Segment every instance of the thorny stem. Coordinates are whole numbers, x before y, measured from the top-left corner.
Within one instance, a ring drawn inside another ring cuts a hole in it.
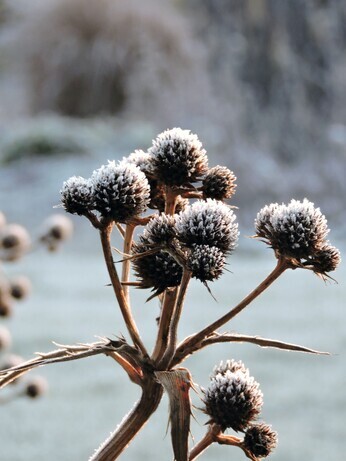
[[[173,311],[171,321],[169,326],[168,339],[168,344],[165,352],[163,357],[160,361],[159,366],[164,367],[164,368],[168,366],[175,354],[177,345],[177,332],[179,323],[187,290],[191,277],[191,272],[185,269],[184,269],[176,303]]]
[[[131,252],[133,235],[135,229],[135,225],[131,224],[127,224],[126,227],[124,240],[123,251],[125,255],[129,255]],[[123,262],[122,269],[122,282],[128,282],[129,280],[130,271],[131,263],[130,259],[125,258]],[[129,304],[129,286],[124,285],[123,288],[125,298]]]
[[[174,366],[189,355],[191,350],[196,350],[198,345],[212,333],[237,315],[265,290],[287,269],[291,267],[288,261],[282,258],[283,259],[278,259],[277,265],[271,273],[248,295],[236,306],[223,316],[197,333],[191,336],[182,343],[178,348],[176,354],[176,358],[180,358],[179,360],[175,359],[173,361],[172,366]]]
[[[115,461],[118,457],[129,444],[145,424],[149,418],[156,410],[160,402],[162,396],[163,390],[162,386],[151,378],[143,387],[142,394],[140,399],[121,425],[114,432],[100,447],[90,459],[89,461]]]
[[[111,281],[122,315],[134,345],[140,349],[144,356],[148,355],[145,347],[140,337],[140,335],[132,315],[131,310],[126,298],[125,294],[114,265],[111,246],[110,238],[114,223],[110,222],[102,226],[100,230],[100,236],[104,257]]]

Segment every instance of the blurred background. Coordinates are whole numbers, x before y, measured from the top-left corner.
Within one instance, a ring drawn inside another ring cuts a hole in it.
[[[44,218],[55,210],[62,182],[74,174],[89,177],[93,170],[109,159],[120,159],[138,148],[146,150],[157,133],[177,125],[197,133],[208,152],[210,165],[227,165],[237,175],[237,191],[232,204],[236,205],[241,234],[239,247],[228,263],[231,271],[211,287],[217,304],[198,283],[192,285],[180,337],[197,330],[237,302],[267,275],[275,263],[272,253],[261,244],[245,237],[253,234],[254,215],[266,203],[307,197],[323,210],[331,228],[330,239],[344,254],[346,173],[346,3],[341,0],[293,0],[284,3],[273,0],[30,0],[0,0],[0,208],[9,222],[18,222],[27,227],[35,240]],[[247,345],[216,346],[187,361],[196,382],[206,387],[213,365],[228,358],[242,359],[262,386],[265,402],[263,418],[279,432],[279,446],[270,459],[283,461],[300,458],[318,461],[327,458],[343,461],[345,401],[345,270],[343,266],[334,273],[339,283],[324,283],[309,273],[293,272],[285,275],[229,327],[241,333],[262,335],[333,352],[332,357],[317,357],[266,350]],[[103,357],[49,367],[41,372],[49,383],[49,393],[36,403],[20,398],[0,407],[0,459],[6,461],[37,460],[84,461],[130,409],[138,395],[117,368]],[[94,341],[96,335],[113,336],[125,331],[110,292],[104,285],[108,282],[96,233],[82,218],[74,220],[75,236],[54,256],[39,249],[21,261],[3,266],[8,275],[23,271],[32,279],[33,292],[11,318],[0,321],[12,334],[12,351],[29,359],[34,351],[52,350],[51,340],[69,344]],[[168,436],[163,436],[168,414],[166,402],[122,458],[129,460],[171,458]],[[146,342],[152,341],[158,309],[155,300],[145,304],[148,294],[134,290],[133,306]],[[202,458],[212,461],[225,454],[238,461],[244,455],[226,447],[211,447]],[[192,432],[197,442],[204,429],[205,417],[199,413]]]

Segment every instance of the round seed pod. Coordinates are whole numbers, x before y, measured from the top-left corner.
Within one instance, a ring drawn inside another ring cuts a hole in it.
[[[263,395],[259,388],[259,384],[249,374],[248,370],[243,371],[241,367],[237,368],[232,366],[220,373],[216,370],[211,378],[211,382],[208,388],[204,392],[205,411],[210,417],[210,421],[219,425],[223,431],[227,428],[231,428],[236,431],[243,431],[256,419],[260,412],[263,404]]]
[[[150,190],[149,185],[144,173],[137,167],[131,164],[127,165],[116,165],[114,161],[94,171],[92,177],[95,202],[95,209],[104,217],[109,218],[117,222],[126,222],[132,218],[146,211],[149,202]]]
[[[248,428],[245,434],[243,445],[249,452],[257,458],[264,458],[270,455],[277,446],[277,433],[272,430],[270,426],[264,423],[259,423],[253,425]]]
[[[152,162],[155,176],[164,184],[171,186],[186,186],[201,179],[208,170],[208,158],[197,135],[193,134],[188,130],[184,130],[180,128],[173,128],[158,135],[148,153],[152,156]]]
[[[176,222],[177,235],[179,240],[187,247],[194,247],[194,245],[206,245],[218,248],[226,254],[231,252],[236,246],[239,234],[238,229],[238,225],[235,221],[236,217],[232,209],[220,201],[209,199],[205,201],[198,200],[182,212],[177,215]]]
[[[94,199],[92,183],[90,179],[86,179],[82,177],[78,176],[73,176],[63,183],[62,188],[60,192],[61,196],[61,201],[64,208],[67,212],[74,214],[82,215],[90,211],[94,208]]]
[[[223,252],[216,247],[211,247],[207,245],[194,245],[188,257],[187,267],[192,273],[192,277],[196,278],[203,282],[216,280],[222,275],[225,262],[225,256]]]
[[[153,296],[159,295],[167,288],[177,286],[180,284],[182,276],[182,269],[175,259],[163,250],[155,253],[133,260],[133,268],[136,276],[139,280],[141,284],[141,288],[151,288],[154,293]],[[140,240],[133,248],[133,254],[138,255],[144,253],[154,247],[142,238]]]
[[[33,378],[26,384],[25,389],[25,393],[28,397],[33,399],[41,396],[46,393],[48,388],[48,384],[46,380],[44,378],[40,377],[37,377]]]
[[[326,244],[322,245],[321,249],[316,251],[312,263],[314,268],[313,270],[317,273],[322,275],[335,270],[339,265],[341,261],[341,257],[340,252],[336,247],[332,246],[327,242]]]
[[[143,241],[152,243],[161,244],[169,243],[172,239],[176,237],[175,222],[175,218],[172,216],[163,213],[159,215],[152,218],[146,226],[143,231]]]
[[[46,245],[50,251],[55,251],[62,242],[68,239],[72,236],[73,232],[73,224],[71,219],[67,216],[60,214],[55,214],[50,216],[43,222],[40,240]]]
[[[276,254],[290,258],[294,258],[298,260],[302,259],[314,258],[316,251],[318,251],[326,244],[326,237],[329,231],[326,218],[321,212],[319,208],[315,208],[314,204],[305,199],[301,202],[294,199],[287,205],[272,204],[260,210],[255,221],[256,237],[262,238],[274,249]]]
[[[217,165],[209,170],[203,180],[202,186],[203,196],[205,198],[210,198],[218,200],[229,199],[234,195],[236,187],[235,180],[236,182],[236,178],[233,172],[226,167]]]
[[[30,279],[26,276],[22,275],[20,276],[14,277],[9,280],[10,286],[10,293],[13,298],[20,300],[25,299],[30,294],[32,289],[32,285]]]
[[[4,256],[2,257],[6,260],[13,260],[17,259],[30,249],[31,243],[31,239],[29,234],[26,229],[22,226],[18,224],[9,224],[0,229],[0,248],[2,248]]]

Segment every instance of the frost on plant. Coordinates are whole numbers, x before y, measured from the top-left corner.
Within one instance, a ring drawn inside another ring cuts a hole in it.
[[[238,315],[287,270],[301,268],[311,270],[324,278],[340,264],[340,253],[327,239],[329,231],[325,216],[308,200],[292,200],[288,205],[270,204],[260,209],[255,221],[256,237],[274,249],[274,268],[263,281],[233,307],[224,309],[222,315],[199,331],[190,333],[184,340],[178,334],[182,311],[192,307],[184,304],[191,277],[205,285],[220,278],[238,244],[239,233],[236,215],[230,202],[235,192],[235,175],[230,169],[219,165],[209,168],[207,154],[199,138],[188,130],[173,128],[158,135],[148,150],[136,150],[119,162],[111,161],[94,171],[87,180],[76,175],[65,181],[61,190],[61,202],[67,212],[86,217],[98,232],[111,285],[128,332],[113,331],[118,340],[105,338],[95,343],[61,347],[57,350],[0,372],[0,384],[6,385],[34,367],[45,364],[74,360],[100,354],[110,356],[124,370],[131,382],[141,388],[141,396],[133,409],[91,457],[91,461],[109,461],[117,459],[144,425],[160,404],[163,392],[169,395],[172,449],[176,461],[194,460],[213,443],[240,448],[253,461],[267,457],[276,447],[278,434],[260,419],[263,397],[259,384],[242,362],[229,359],[215,367],[208,386],[201,391],[201,412],[208,417],[206,435],[191,448],[189,442],[191,414],[190,389],[196,384],[191,381],[194,372],[180,366],[189,356],[213,344],[228,342],[245,342],[299,352],[322,353],[309,348],[276,340],[227,332],[221,328]],[[133,288],[150,289],[149,303],[159,303],[159,316],[153,328],[155,343],[152,352],[147,349],[131,308],[131,292]],[[115,263],[113,238],[118,233],[117,253],[122,255],[122,262]],[[15,239],[2,234],[2,246],[16,245]],[[237,434],[227,434],[230,429]],[[30,389],[31,396],[37,391]],[[168,452],[165,458],[172,459]],[[117,273],[121,263],[121,274]]]

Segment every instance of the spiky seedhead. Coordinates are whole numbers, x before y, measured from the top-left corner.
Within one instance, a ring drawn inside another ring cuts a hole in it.
[[[340,251],[335,247],[326,242],[320,249],[316,251],[314,257],[312,261],[313,269],[317,274],[321,274],[323,275],[329,272],[333,271],[340,265],[341,259]]]
[[[219,374],[224,375],[227,371],[231,371],[233,373],[239,371],[245,374],[249,372],[247,368],[245,366],[242,361],[236,361],[232,359],[231,360],[227,360],[226,362],[221,361],[219,365],[215,367],[214,366],[213,374],[215,375]]]
[[[227,428],[231,428],[236,431],[243,431],[256,419],[260,412],[263,404],[263,395],[259,388],[259,384],[249,375],[249,371],[241,366],[237,366],[237,362],[230,361],[228,367],[222,364],[220,373],[217,368],[211,378],[211,382],[208,388],[204,392],[205,411],[210,417],[210,421],[219,425],[223,431]]]
[[[207,171],[208,167],[208,159],[205,151],[197,136],[188,130],[184,130],[180,128],[173,128],[158,135],[149,151],[152,158],[155,176],[163,183],[169,186],[185,186],[201,179]]]
[[[119,163],[119,166],[125,166],[130,164],[134,165],[140,169],[146,176],[152,176],[153,174],[152,156],[148,152],[138,149],[133,152],[128,156],[123,158]]]
[[[182,268],[171,255],[163,251],[162,250],[133,260],[133,268],[136,276],[139,280],[141,284],[141,288],[151,288],[154,293],[154,296],[161,294],[166,288],[177,286],[180,284],[182,276]],[[133,255],[139,255],[153,249],[153,245],[143,239],[141,236],[138,243],[133,246]]]
[[[207,245],[194,245],[187,259],[187,269],[191,271],[193,277],[198,279],[203,282],[216,280],[222,275],[225,262],[225,255],[220,249],[215,246],[211,247]]]
[[[228,199],[234,195],[236,187],[235,180],[236,182],[236,178],[233,172],[226,167],[218,165],[210,169],[203,180],[202,189],[204,198],[210,198],[219,200]]]
[[[218,248],[225,253],[231,252],[236,246],[239,234],[238,229],[238,225],[235,221],[236,217],[230,207],[220,201],[208,199],[205,201],[199,200],[178,214],[176,222],[177,234],[180,241],[189,248],[195,245],[204,245],[213,246]]]
[[[278,438],[276,432],[272,430],[270,426],[264,423],[260,423],[252,425],[248,428],[245,434],[243,445],[249,452],[257,458],[264,458],[270,455],[276,447]]]
[[[174,216],[163,214],[156,216],[152,219],[149,222],[146,226],[143,231],[143,237],[145,241],[155,244],[165,244],[169,243],[172,239],[176,237],[175,220]]]
[[[315,253],[320,250],[325,243],[327,235],[329,231],[326,218],[321,212],[319,208],[315,208],[313,203],[305,199],[301,202],[293,199],[288,205],[283,204],[279,206],[277,203],[269,205],[260,210],[255,221],[256,236],[264,239],[275,251],[277,256],[282,256],[299,260],[314,257]]]
[[[113,161],[109,161],[107,165],[103,165],[99,169],[94,171],[91,178],[93,186],[95,205],[95,209],[100,213],[102,217],[109,218],[117,222],[126,222],[130,219],[146,211],[149,200],[150,190],[149,185],[144,173],[137,167],[131,164],[125,165],[118,165]]]
[[[75,214],[82,215],[94,208],[94,202],[93,187],[92,183],[90,179],[86,179],[80,176],[73,176],[63,183],[62,188],[60,192],[61,196],[61,202],[65,210],[70,213]]]

